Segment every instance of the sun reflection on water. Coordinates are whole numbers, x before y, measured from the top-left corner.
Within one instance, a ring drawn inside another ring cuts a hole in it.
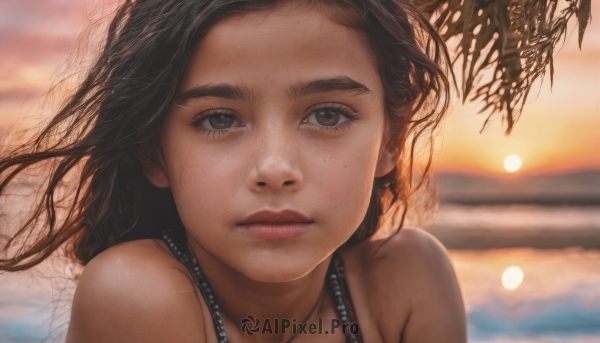
[[[480,251],[472,250],[453,250],[449,252],[459,279],[468,315],[469,343],[525,343],[542,343],[553,342],[586,343],[600,341],[600,251],[575,248],[539,250],[527,248],[513,248]],[[511,287],[518,288],[518,292],[506,291]],[[527,272],[527,281],[523,282],[524,274],[523,270]],[[500,274],[503,282],[498,281]]]

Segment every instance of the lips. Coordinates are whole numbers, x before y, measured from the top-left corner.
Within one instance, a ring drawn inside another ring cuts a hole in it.
[[[299,236],[307,232],[314,221],[301,213],[291,210],[277,211],[279,212],[269,211],[259,211],[245,218],[237,224],[241,228],[253,236],[260,239],[273,240],[291,238]]]
[[[284,210],[279,212],[267,211],[260,211],[250,215],[242,220],[238,225],[246,225],[260,222],[275,223],[310,223],[314,222],[311,219],[300,213],[292,210]]]

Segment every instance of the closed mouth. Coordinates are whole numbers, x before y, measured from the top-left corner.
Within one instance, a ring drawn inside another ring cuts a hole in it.
[[[237,224],[239,226],[256,238],[267,240],[275,240],[286,239],[296,237],[308,232],[314,221],[301,213],[291,210],[285,210],[281,211],[259,211],[245,218]]]

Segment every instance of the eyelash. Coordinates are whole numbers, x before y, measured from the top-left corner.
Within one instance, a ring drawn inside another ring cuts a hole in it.
[[[334,110],[348,119],[340,124],[333,126],[329,126],[319,125],[319,131],[336,132],[348,128],[359,116],[351,109],[344,105],[331,103],[332,104],[325,104],[315,105],[309,108],[309,114],[302,119],[302,122],[319,110]],[[192,126],[199,130],[203,131],[208,135],[212,134],[214,139],[216,135],[223,135],[231,131],[228,129],[207,129],[202,126],[202,122],[213,116],[222,115],[230,116],[239,121],[236,117],[233,111],[226,109],[211,109],[192,121]],[[243,124],[239,126],[244,126]]]
[[[348,107],[340,104],[330,103],[326,104],[315,105],[309,108],[309,115],[304,117],[303,121],[308,119],[312,115],[316,112],[320,110],[334,110],[343,116],[347,118],[347,120],[341,123],[334,126],[329,126],[319,125],[319,131],[324,132],[334,133],[348,128],[357,120],[358,116],[355,112]]]
[[[208,135],[212,134],[212,138],[217,138],[223,134],[227,133],[231,130],[227,129],[207,129],[202,126],[202,122],[213,116],[222,115],[230,116],[237,120],[234,112],[230,110],[226,109],[211,109],[203,113],[200,117],[193,119],[191,125],[198,130],[202,131]]]

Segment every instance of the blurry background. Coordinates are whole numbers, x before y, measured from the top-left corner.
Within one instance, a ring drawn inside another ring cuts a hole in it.
[[[453,113],[446,119],[439,151],[435,157],[436,177],[441,204],[437,219],[426,228],[448,248],[461,284],[468,313],[470,342],[600,342],[600,25],[593,20],[586,33],[582,52],[577,48],[575,30],[571,28],[568,40],[555,59],[555,84],[551,91],[547,81],[531,99],[511,135],[505,137],[501,119],[496,120],[480,134],[485,116],[477,114],[479,105],[455,103]],[[1,0],[0,5],[0,135],[7,133],[9,128],[26,127],[35,115],[57,67],[64,59],[86,17],[87,0]],[[0,342],[38,342],[49,335],[50,326],[54,328],[52,335],[60,335],[61,314],[49,320],[55,308],[51,300],[57,298],[57,287],[52,287],[53,280],[29,272],[16,275],[0,275]],[[16,209],[3,203],[0,207],[0,216],[9,216]],[[592,18],[600,18],[600,4],[593,2]]]

